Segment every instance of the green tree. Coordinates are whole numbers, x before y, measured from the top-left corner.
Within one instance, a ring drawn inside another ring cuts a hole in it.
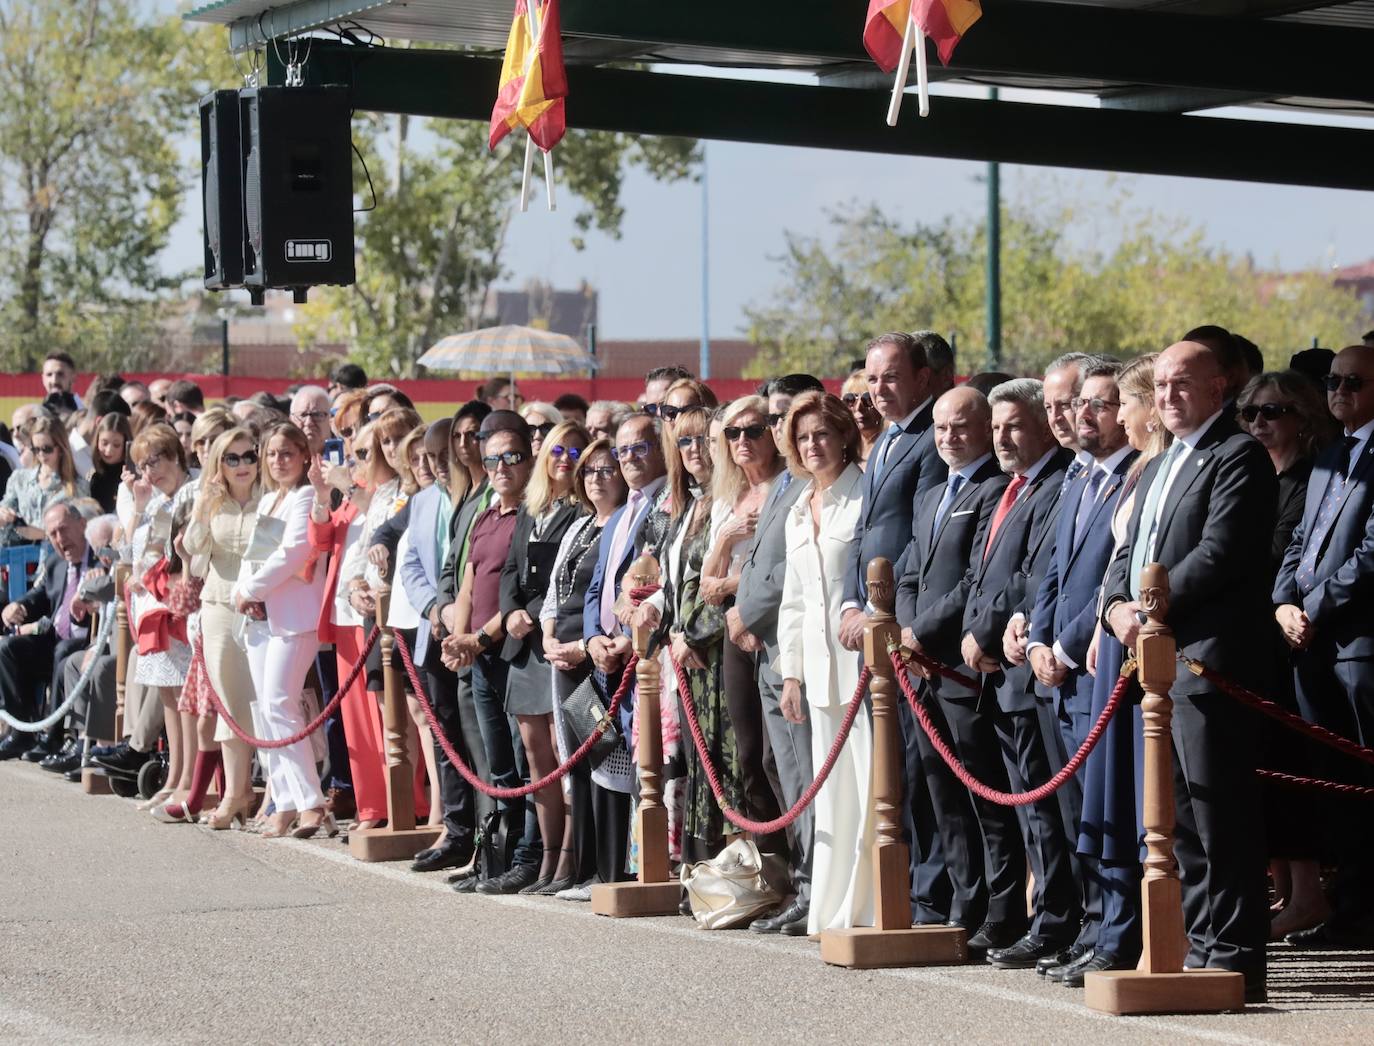
[[[296,331],[302,342],[343,342],[351,347],[350,357],[377,374],[409,375],[418,356],[443,334],[476,328],[490,318],[482,314],[491,285],[505,274],[502,257],[507,225],[518,197],[524,153],[524,134],[511,135],[493,154],[487,147],[487,128],[484,124],[367,114],[354,120],[354,136],[376,194],[376,207],[358,216],[356,233],[358,251],[357,284],[347,288],[323,288],[314,294]],[[559,206],[577,205],[575,246],[581,247],[581,234],[594,228],[618,238],[623,212],[619,193],[625,171],[638,165],[662,181],[690,177],[698,155],[694,141],[571,130],[554,152]],[[535,162],[531,208],[542,207],[542,165]],[[355,162],[355,186],[368,185],[362,164]],[[426,140],[416,145],[420,126]],[[364,206],[372,201],[364,188]]]
[[[192,170],[177,156],[176,137],[192,132],[196,99],[208,82],[223,81],[228,69],[221,34],[183,26],[177,17],[153,17],[137,0],[71,0],[61,3],[0,0],[0,366],[29,367],[50,348],[71,348],[86,365],[136,366],[159,320],[161,298],[181,281],[161,271],[158,258],[177,215]]]
[[[1038,199],[1004,203],[1002,221],[1003,369],[1033,374],[1064,350],[1101,351],[1124,357],[1161,348],[1200,322],[1218,323],[1244,334],[1262,347],[1270,366],[1284,366],[1290,353],[1318,336],[1324,344],[1344,345],[1361,324],[1361,304],[1319,272],[1264,273],[1248,259],[1207,245],[1203,230],[1119,203],[1098,214],[1052,200]],[[814,237],[787,234],[779,290],[770,301],[747,310],[750,337],[761,349],[746,373],[758,377],[795,369],[837,376],[873,336],[886,330],[932,329],[958,336],[962,369],[981,370],[985,357],[986,228],[978,218],[958,218],[907,227],[871,207],[852,205],[830,212],[830,236]],[[1071,233],[1090,229],[1109,249],[1075,244]]]

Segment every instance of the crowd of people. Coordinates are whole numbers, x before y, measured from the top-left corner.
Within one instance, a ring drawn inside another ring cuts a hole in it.
[[[1168,568],[1167,622],[1183,654],[1366,747],[1374,743],[1374,344],[1302,352],[1275,372],[1246,338],[1210,324],[1135,360],[1069,352],[1035,378],[984,372],[959,381],[951,347],[935,332],[881,334],[834,394],[814,375],[788,374],[728,403],[680,367],[651,370],[638,402],[526,402],[511,379],[490,379],[452,417],[425,424],[404,392],[342,364],[324,384],[207,407],[194,382],[99,379],[78,399],[72,359],[56,353],[43,363],[44,400],[19,408],[1,446],[0,552],[10,572],[38,563],[28,592],[4,606],[0,694],[8,714],[29,723],[55,711],[89,677],[69,711],[40,732],[9,731],[0,752],[78,781],[84,768],[132,776],[163,750],[167,784],[145,807],[162,823],[253,826],[267,837],[381,827],[387,815],[380,646],[366,647],[380,611],[413,652],[441,739],[409,693],[416,806],[441,835],[412,865],[417,872],[449,871],[456,891],[588,900],[593,885],[632,878],[637,856],[634,688],[621,706],[617,747],[524,798],[491,800],[454,770],[447,748],[498,787],[542,779],[575,749],[626,673],[633,629],[650,630],[661,667],[670,857],[684,866],[716,856],[733,837],[681,712],[688,697],[730,807],[764,821],[795,805],[838,735],[861,672],[870,561],[883,556],[895,567],[897,620],[905,647],[960,670],[963,682],[912,663],[923,708],[969,772],[995,790],[1025,791],[1059,772],[1103,710],[1146,617],[1140,578],[1147,563]],[[1089,971],[1133,968],[1141,951],[1142,729],[1137,686],[1084,764],[1053,797],[1014,809],[977,796],[954,775],[904,702],[898,704],[913,923],[963,926],[971,955],[1077,987]],[[1175,841],[1189,948],[1186,966],[1242,972],[1250,1001],[1264,998],[1267,943],[1328,947],[1374,941],[1374,835],[1361,800],[1298,793],[1257,779],[1257,767],[1366,785],[1367,768],[1270,726],[1181,663],[1174,686]],[[873,923],[873,737],[865,711],[812,805],[786,829],[752,839],[787,878],[784,902],[749,928],[793,937]],[[114,737],[115,655],[91,642],[92,613],[111,613],[110,570],[130,563],[128,618],[137,643],[125,679],[123,737]],[[659,563],[660,590],[637,604],[621,590],[631,563],[647,553]],[[305,738],[302,729],[349,678],[337,716]]]

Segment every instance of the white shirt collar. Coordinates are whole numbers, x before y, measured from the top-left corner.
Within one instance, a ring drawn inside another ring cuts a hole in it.
[[[1091,468],[1095,461],[1093,457],[1088,451],[1080,449],[1075,455],[1076,462],[1086,468]]]
[[[1094,462],[1096,466],[1108,475],[1112,474],[1120,463],[1132,452],[1132,448],[1128,442],[1105,459]]]
[[[1353,437],[1359,442],[1364,442],[1369,440],[1374,434],[1374,420],[1372,420],[1353,432],[1346,434]]]
[[[950,470],[950,477],[957,476],[961,477],[965,482],[969,482],[977,471],[988,461],[992,458],[992,453],[988,452],[977,459],[969,463],[958,469]]]
[[[1191,450],[1195,449],[1203,436],[1209,431],[1212,426],[1221,416],[1225,407],[1210,416],[1192,432],[1186,435],[1176,435],[1175,440],[1184,444]]]
[[[905,431],[911,425],[915,418],[931,404],[933,397],[928,397],[900,421],[889,424],[889,432],[895,427]]]
[[[1027,486],[1035,480],[1044,469],[1052,457],[1056,455],[1061,448],[1056,444],[1048,451],[1023,474],[1025,479],[1025,486]]]

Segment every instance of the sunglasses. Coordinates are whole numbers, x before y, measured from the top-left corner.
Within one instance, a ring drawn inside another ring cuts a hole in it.
[[[1256,422],[1257,418],[1262,417],[1267,421],[1274,421],[1285,415],[1296,413],[1295,409],[1292,405],[1273,403],[1268,403],[1261,405],[1249,405],[1241,409],[1240,413],[1245,422],[1250,423]]]
[[[612,448],[612,456],[617,461],[646,458],[651,453],[651,444],[647,441],[641,441],[628,445]]]
[[[55,445],[39,445],[35,443],[30,446],[34,453],[44,456],[55,453],[57,449]]]
[[[560,444],[553,446],[550,450],[550,455],[556,459],[561,459],[566,457],[569,462],[576,462],[580,457],[582,453],[582,449],[575,447],[568,447]]]
[[[256,465],[259,461],[259,452],[255,449],[240,454],[236,453],[225,453],[222,458],[223,463],[231,468],[237,468],[243,465]]]
[[[355,432],[355,427],[351,426],[346,427],[340,427],[336,430],[341,438],[346,439],[351,439]]]
[[[516,467],[527,460],[528,456],[525,452],[513,450],[491,455],[487,455],[482,458],[483,465],[489,471],[494,471],[503,464],[509,467]]]
[[[759,440],[768,429],[764,424],[754,424],[742,427],[736,426],[726,426],[723,431],[727,442],[734,443],[742,437],[751,442]]]
[[[694,446],[705,446],[707,439],[705,435],[697,434],[699,435],[688,435],[678,437],[676,442],[679,450],[687,450]]]
[[[1358,391],[1365,385],[1365,380],[1362,376],[1350,374],[1344,375],[1328,374],[1324,381],[1325,387],[1329,392],[1344,391],[1353,393]]]
[[[542,439],[547,437],[555,427],[554,423],[548,422],[536,425],[531,423],[528,427],[529,438],[532,440],[537,438]]]
[[[322,421],[326,419],[330,416],[330,412],[317,410],[300,413],[292,416],[297,420],[302,422],[307,421]]]
[[[655,403],[648,403],[643,405],[642,409],[643,413],[647,414],[652,417],[658,417],[667,416],[662,414],[662,405]]]
[[[872,399],[870,394],[866,392],[860,393],[849,392],[844,394],[841,398],[845,406],[852,409],[856,402],[860,402],[864,407],[872,407]]]
[[[617,474],[619,470],[611,466],[590,466],[585,468],[583,473],[586,480],[594,478],[604,480],[609,479]]]
[[[775,427],[782,423],[786,417],[786,413],[769,413],[767,416],[767,424],[771,427]]]
[[[1074,398],[1071,402],[1072,411],[1078,412],[1086,408],[1095,413],[1102,413],[1109,409],[1118,409],[1121,405],[1121,401],[1111,401],[1095,397],[1090,399]]]
[[[381,417],[381,412],[374,412],[368,414],[365,419],[365,422],[369,424],[373,423]]]
[[[137,467],[143,470],[149,470],[155,468],[162,463],[165,459],[164,455],[158,454],[152,454],[145,458]]]
[[[354,457],[356,461],[365,463],[368,459],[370,452],[369,448],[363,447],[359,447],[354,449]]]

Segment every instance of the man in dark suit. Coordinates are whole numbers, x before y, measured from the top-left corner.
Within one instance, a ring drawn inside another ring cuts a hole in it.
[[[1184,341],[1167,348],[1155,363],[1156,409],[1175,442],[1142,472],[1127,536],[1105,576],[1103,623],[1127,649],[1133,649],[1144,617],[1139,604],[1140,573],[1145,564],[1156,562],[1167,568],[1170,594],[1166,619],[1182,652],[1242,685],[1263,691],[1272,677],[1272,663],[1261,655],[1268,616],[1264,564],[1277,515],[1277,478],[1266,453],[1222,408],[1227,379],[1215,356],[1204,344]],[[1185,965],[1242,972],[1251,1002],[1265,998],[1265,949],[1269,927],[1261,798],[1254,774],[1255,717],[1180,663],[1172,691],[1176,821],[1174,848],[1182,879],[1185,922],[1190,948]]]
[[[1087,653],[1096,630],[1100,586],[1114,546],[1112,518],[1127,472],[1136,458],[1119,417],[1120,397],[1116,379],[1121,364],[1106,361],[1086,364],[1080,396],[1075,397],[1077,442],[1092,464],[1065,492],[1047,570],[1033,593],[1028,586],[1029,643],[1022,650],[1011,647],[1004,651],[1013,664],[1028,661],[1036,678],[1043,735],[1048,746],[1052,770],[1057,773],[1084,741],[1091,726],[1094,679],[1087,669]],[[1079,856],[1077,872],[1084,923],[1074,947],[1055,956],[1063,966],[1094,952],[1090,967],[1074,972],[1069,984],[1077,987],[1086,971],[1134,966],[1140,946],[1138,866],[1104,866],[1094,858]],[[1070,780],[1056,793],[1071,855],[1076,854],[1082,813],[1081,774]],[[1121,783],[1126,790],[1134,790],[1134,779]]]
[[[983,675],[981,694],[957,710],[963,718],[990,720],[1000,745],[1002,758],[969,745],[958,746],[961,759],[979,761],[975,775],[995,786],[1021,790],[1043,783],[1051,774],[1029,667],[1004,662],[1002,640],[1013,612],[1024,602],[1028,581],[1041,569],[1052,540],[1064,474],[1073,455],[1054,439],[1045,409],[1043,384],[1025,377],[1000,384],[990,395],[994,449],[1002,469],[1012,477],[992,515],[983,544],[972,550],[966,584],[968,595],[962,622],[961,658],[967,667]],[[1081,914],[1065,832],[1055,799],[1013,809],[975,798],[988,850],[991,899],[987,923],[969,942],[986,948],[988,961],[1007,968],[1026,967],[1062,948],[1077,931]],[[1027,931],[1024,905],[1016,904],[1027,857],[1035,878],[1034,917]]]
[[[791,723],[782,715],[779,705],[783,681],[772,668],[778,658],[777,622],[786,570],[785,521],[805,483],[797,482],[786,469],[775,478],[747,548],[734,606],[725,613],[729,640],[746,649],[753,647],[765,728],[776,766],[782,804],[789,809],[799,798],[813,777],[810,722]],[[789,834],[790,876],[794,900],[779,911],[753,921],[750,928],[759,933],[787,932],[804,934],[809,913],[814,817],[809,807],[798,817]],[[796,374],[772,380],[767,387],[768,408],[776,442],[780,443],[783,422],[795,397],[807,391],[825,392],[822,383],[812,376]]]
[[[52,503],[42,517],[43,531],[57,554],[50,559],[44,582],[5,607],[0,618],[10,633],[0,639],[0,703],[14,717],[31,722],[36,716],[38,687],[51,682],[55,693],[59,685],[53,679],[55,667],[68,655],[83,647],[88,640],[90,606],[76,597],[81,578],[97,564],[85,536],[85,521],[74,502],[64,500]],[[0,745],[0,760],[16,758],[33,746],[37,735],[13,730]]]
[[[1342,437],[1318,457],[1309,480],[1304,515],[1291,540],[1273,592],[1277,620],[1294,652],[1296,694],[1303,717],[1368,746],[1374,745],[1374,616],[1369,612],[1374,585],[1374,347],[1355,344],[1336,355],[1327,382],[1328,407],[1343,427]],[[1335,912],[1323,927],[1288,935],[1291,941],[1309,946],[1374,940],[1370,895],[1374,880],[1374,840],[1347,816],[1338,816],[1334,841],[1342,855],[1342,869],[1332,889]],[[1344,761],[1333,771],[1370,776],[1354,762]]]
[[[913,538],[897,591],[896,614],[906,646],[948,664],[959,665],[963,612],[967,590],[964,584],[972,549],[979,546],[1008,481],[992,454],[991,413],[985,396],[966,385],[946,393],[933,407],[935,446],[949,470],[947,482],[924,492],[917,500]],[[944,762],[918,724],[914,730],[926,792],[934,810],[952,889],[948,919],[976,932],[988,914],[989,894],[982,829],[971,795]],[[962,733],[966,744],[982,753],[996,753],[996,739],[989,722],[960,714],[978,695],[937,674],[923,672],[922,697],[934,723],[946,738]],[[1014,895],[1020,884],[1009,883],[1002,892]],[[945,713],[945,708],[953,709],[953,721]]]
[[[914,502],[919,494],[944,482],[948,469],[937,454],[931,429],[933,404],[929,391],[931,373],[925,345],[944,342],[935,333],[923,332],[920,338],[900,331],[879,336],[867,347],[866,370],[869,395],[888,425],[871,451],[864,477],[862,510],[846,578],[840,639],[849,650],[860,651],[867,614],[866,566],[874,557],[885,557],[894,564],[894,577],[903,575],[905,552],[913,537]],[[903,702],[898,709],[905,747],[905,783],[908,799],[904,831],[911,844],[914,919],[918,922],[943,922],[948,915],[949,885],[915,735],[919,728]]]

